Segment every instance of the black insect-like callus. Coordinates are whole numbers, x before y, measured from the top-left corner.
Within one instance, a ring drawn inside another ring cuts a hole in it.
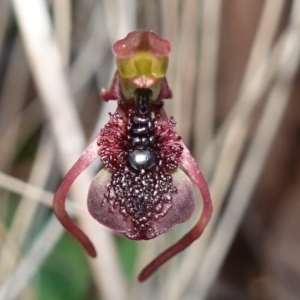
[[[91,184],[88,195],[88,208],[90,213],[98,222],[123,235],[128,238],[135,240],[148,240],[166,232],[177,224],[184,222],[190,218],[194,210],[195,200],[193,185],[191,179],[196,183],[201,192],[203,200],[203,209],[199,221],[183,238],[160,255],[143,270],[139,277],[139,281],[144,281],[158,268],[166,261],[187,247],[196,239],[200,237],[210,218],[212,210],[210,195],[205,180],[194,159],[175,130],[175,122],[173,118],[168,118],[164,112],[162,100],[172,96],[165,77],[170,49],[169,42],[157,36],[151,31],[141,30],[130,33],[125,39],[116,42],[113,48],[116,57],[118,69],[113,80],[111,88],[107,91],[103,90],[101,94],[104,100],[118,100],[118,107],[116,112],[110,115],[110,120],[88,147],[63,180],[55,195],[54,202],[54,211],[64,227],[72,233],[83,245],[91,256],[96,256],[95,248],[88,238],[71,220],[65,210],[65,201],[66,195],[75,178],[95,159],[99,156],[105,167],[96,175]],[[185,171],[181,170],[180,165]]]

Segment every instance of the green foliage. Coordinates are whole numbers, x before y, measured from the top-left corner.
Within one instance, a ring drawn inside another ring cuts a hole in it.
[[[119,253],[120,259],[127,278],[131,279],[133,276],[134,267],[136,259],[137,253],[137,242],[125,238],[121,236],[116,236],[116,240],[117,246]]]
[[[22,144],[18,144],[16,148],[17,150],[15,162],[15,165],[19,165],[26,162],[32,162],[34,158],[40,138],[40,132],[39,130],[33,134],[29,139]]]
[[[10,228],[10,227],[12,223],[15,212],[19,204],[20,200],[20,196],[13,193],[10,193],[1,189],[0,190],[1,209],[0,218],[6,228]]]
[[[39,300],[76,300],[85,299],[91,284],[92,277],[88,262],[82,246],[72,237],[68,234],[65,234],[49,257],[44,263],[36,277],[36,282],[35,280]]]

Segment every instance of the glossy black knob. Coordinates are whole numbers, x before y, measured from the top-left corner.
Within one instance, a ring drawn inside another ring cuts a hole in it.
[[[152,168],[156,165],[157,161],[157,157],[155,153],[147,149],[137,149],[129,153],[128,158],[128,165],[131,170],[134,171],[148,170]]]

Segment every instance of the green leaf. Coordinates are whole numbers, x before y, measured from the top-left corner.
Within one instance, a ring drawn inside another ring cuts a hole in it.
[[[134,265],[136,260],[137,252],[137,242],[125,238],[121,236],[116,236],[116,241],[118,248],[120,259],[127,278],[131,278],[133,277]]]
[[[39,295],[38,300],[76,300],[85,299],[91,285],[91,273],[85,253],[80,244],[72,237],[68,234],[65,234],[41,268],[35,280],[37,291]]]

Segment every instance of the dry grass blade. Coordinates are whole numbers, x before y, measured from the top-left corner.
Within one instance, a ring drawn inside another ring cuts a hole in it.
[[[0,239],[1,243],[0,244],[1,245],[0,252],[2,258],[3,253],[8,258],[8,264],[12,258],[13,260],[15,256],[20,254],[19,248],[17,246],[14,240],[9,235],[5,225],[3,223],[1,219],[0,226]],[[0,284],[2,285],[6,278],[6,273],[2,270],[0,273]],[[5,268],[6,267],[1,265],[2,269]],[[1,241],[5,241],[5,243],[3,242]],[[2,298],[0,298],[0,299],[4,299]]]
[[[41,232],[39,236],[32,245],[28,252],[22,259],[14,271],[3,283],[0,288],[0,299],[11,300],[16,299],[28,283],[28,281],[35,273],[37,271],[47,255],[52,251],[53,247],[57,242],[61,236],[64,230],[58,222],[55,216],[52,216],[50,220],[45,227]]]
[[[224,131],[225,140],[222,145],[220,155],[211,182],[210,186],[212,198],[214,202],[214,211],[212,219],[206,231],[199,242],[198,242],[190,249],[184,264],[181,265],[178,273],[182,276],[184,283],[180,285],[175,284],[176,278],[169,282],[167,286],[176,286],[172,289],[168,289],[171,294],[167,296],[175,299],[179,299],[184,291],[188,286],[191,281],[193,276],[201,262],[204,251],[213,229],[214,225],[218,219],[220,210],[226,194],[234,174],[235,169],[243,148],[248,130],[250,125],[250,117],[256,103],[261,99],[261,95],[265,92],[274,76],[279,54],[282,46],[282,40],[279,40],[274,49],[272,56],[265,54],[263,61],[248,85],[242,93],[236,104],[239,108],[240,103],[244,104],[243,109],[239,110],[233,107],[234,115],[230,113],[224,124],[228,125]],[[277,23],[273,25],[278,27],[279,18],[277,18]],[[213,166],[207,167],[207,171]],[[258,31],[257,36],[261,35]],[[208,157],[206,152],[205,158]]]
[[[70,52],[71,32],[71,0],[54,0],[53,4],[54,14],[55,26],[55,30],[57,38],[62,60],[64,66],[68,66]]]
[[[14,44],[11,58],[4,84],[0,105],[0,134],[1,138],[0,157],[0,169],[4,170],[7,169],[11,162],[12,153],[15,153],[16,149],[16,141],[18,136],[20,123],[14,123],[17,125],[12,129],[6,126],[10,120],[14,120],[21,110],[24,103],[25,97],[24,97],[29,81],[29,71],[24,52],[20,38],[17,38]]]
[[[2,136],[0,136],[0,145],[5,144],[13,136],[17,133],[19,128],[22,128],[22,134],[18,136],[18,142],[19,146],[23,145],[34,132],[38,127],[44,120],[42,111],[42,105],[37,101],[39,100],[35,100],[29,104],[26,108],[20,111],[5,125],[6,129]],[[8,157],[9,160],[13,159],[13,157]],[[12,154],[14,153],[9,153]]]
[[[76,93],[85,87],[95,71],[98,69],[100,64],[104,57],[105,49],[103,49],[98,54],[98,50],[104,45],[104,35],[100,32],[102,18],[99,18],[100,12],[100,5],[97,5],[94,10],[91,18],[93,23],[95,23],[92,27],[90,36],[80,52],[76,60],[70,68],[69,75],[71,88],[74,94]],[[33,100],[27,107],[5,123],[5,131],[0,136],[0,145],[9,145],[11,137],[16,133],[19,126],[22,128],[22,134],[19,138],[19,145],[22,145],[32,134],[44,120],[44,116],[40,112],[42,108],[38,99]],[[17,92],[22,92],[21,88],[14,90]],[[76,102],[81,102],[83,98],[78,99]],[[0,164],[8,160],[2,159]],[[13,81],[15,86],[16,84],[15,79]],[[16,78],[26,78],[18,76]],[[1,153],[5,150],[2,148]]]
[[[264,5],[264,7],[259,25],[251,51],[241,86],[238,99],[234,105],[218,133],[211,142],[207,148],[201,159],[200,157],[201,164],[207,172],[207,175],[211,173],[214,167],[213,161],[211,155],[217,151],[218,152],[221,147],[221,143],[230,125],[229,123],[240,113],[245,111],[246,108],[250,112],[252,111],[271,81],[274,76],[265,76],[264,73],[263,63],[270,52],[270,47],[275,38],[276,31],[281,18],[282,10],[285,1],[283,0],[276,1],[268,0]],[[256,92],[256,97],[251,95]],[[260,73],[256,70],[262,69]],[[254,77],[257,80],[253,80]]]
[[[137,4],[135,0],[129,0],[125,2],[122,0],[116,0],[117,5],[118,19],[118,25],[117,36],[114,38],[118,39],[122,38],[137,27],[136,24],[136,13],[137,7],[136,9]],[[111,14],[111,17],[114,17],[114,14]]]
[[[36,0],[25,1],[15,0],[14,5],[17,17],[26,47],[29,59],[35,80],[44,104],[51,121],[52,130],[56,139],[60,155],[60,160],[63,172],[65,173],[79,156],[84,147],[84,135],[74,107],[65,76],[57,45],[53,39],[49,16],[45,4]],[[102,238],[101,243],[101,254],[94,262],[98,269],[111,270],[97,279],[99,279],[98,286],[102,288],[102,292],[106,299],[122,299],[125,294],[124,290],[125,286],[118,266],[116,262],[117,260],[112,241],[108,235],[103,229],[98,228],[98,236]],[[91,179],[91,175],[84,173],[78,181],[81,187],[77,186],[73,189],[73,197],[79,203],[84,199],[85,193]],[[82,219],[83,226],[88,233],[91,228],[90,223]],[[37,17],[31,18],[33,12]],[[48,41],[46,44],[40,41]],[[100,240],[98,243],[100,249]]]
[[[222,1],[218,0],[204,0],[203,5],[203,12],[201,48],[199,63],[199,75],[198,84],[196,85],[197,93],[197,97],[195,103],[195,123],[196,129],[194,133],[195,139],[195,156],[197,161],[199,162],[204,150],[212,138],[215,124],[216,87],[217,79],[218,56],[219,50],[220,26]],[[202,165],[202,170],[206,175],[206,168]],[[213,159],[212,152],[209,158],[209,159]]]
[[[178,43],[179,37],[178,33],[179,31],[179,0],[161,0],[160,3],[163,23],[162,21],[162,36],[170,41],[172,46],[172,50],[170,56],[170,62],[168,73],[168,81],[171,87],[173,87],[175,83],[177,63],[178,50],[176,46],[179,42]],[[171,113],[172,111],[173,102],[166,102],[165,107],[166,105],[166,111]]]
[[[6,174],[0,172],[0,187],[6,190],[19,195],[26,198],[49,207],[52,207],[52,203],[54,194],[53,193],[32,185],[28,183]],[[84,214],[84,210],[83,207],[67,199],[68,212],[69,211],[71,215],[75,215]]]
[[[1,172],[0,173],[0,187],[17,194],[19,194],[25,197],[32,199],[33,201],[37,201],[43,204],[48,206],[52,206],[53,193],[49,192],[33,186],[25,182],[8,175]]]
[[[101,3],[96,3],[95,7],[94,7],[90,22],[90,28],[87,39],[84,43],[79,52],[78,56],[75,61],[70,68],[69,75],[70,82],[72,90],[75,94],[82,90],[83,88],[94,73],[100,69],[101,62],[102,62],[105,56],[108,46],[107,36],[104,32],[102,27],[104,15]]]
[[[180,15],[181,19],[181,27],[179,30],[180,33],[178,41],[176,45],[177,49],[177,57],[173,59],[176,65],[176,77],[173,85],[173,92],[174,96],[172,113],[177,121],[176,129],[185,142],[188,142],[192,124],[192,119],[191,117],[193,109],[194,88],[196,83],[197,65],[196,63],[198,54],[197,52],[199,19],[200,9],[200,2],[195,0],[187,2],[182,2],[182,11]]]
[[[227,133],[235,120],[241,115],[248,118],[252,113],[254,109],[261,99],[264,93],[266,92],[275,76],[277,69],[277,63],[282,50],[284,39],[284,33],[274,45],[270,55],[267,55],[258,67],[251,80],[250,80],[226,118],[220,129],[205,151],[203,156],[201,159],[201,165],[204,165],[209,172],[213,172],[213,165],[206,165],[206,162],[209,162],[208,158],[211,152],[220,152],[222,147],[222,143]]]
[[[136,1],[132,0],[129,0],[125,2],[121,0],[103,0],[103,6],[105,13],[105,21],[107,32],[108,30],[108,35],[110,39],[109,44],[112,45],[117,39],[124,38],[128,33],[136,28]]]
[[[251,82],[252,78],[255,73],[255,71],[264,59],[265,56],[270,52],[270,48],[274,40],[282,14],[283,8],[286,1],[282,0],[275,1],[267,0],[265,2],[262,14],[257,32],[251,51],[241,86],[241,92],[246,89],[249,82]]]
[[[32,224],[35,220],[34,216],[36,212],[38,207],[38,203],[30,200],[31,199],[22,198],[16,212],[8,234],[10,239],[13,239],[18,249],[21,249],[24,241]],[[48,138],[48,132],[45,133],[39,147],[34,164],[32,168],[28,183],[33,184],[43,187],[48,177],[51,170],[52,162],[54,156],[54,152],[51,147],[50,143],[46,139],[46,135]],[[18,258],[18,253],[13,253],[7,246],[2,253],[0,257],[0,274],[4,277],[6,276],[13,270]],[[5,240],[3,244],[6,244]]]
[[[294,1],[290,23],[287,29],[286,39],[279,66],[276,80],[273,87],[270,92],[265,109],[258,126],[257,132],[250,146],[246,157],[232,192],[229,197],[229,202],[219,222],[218,227],[214,236],[203,259],[203,263],[200,267],[196,282],[201,282],[196,291],[199,298],[204,300],[218,272],[238,228],[251,197],[262,170],[268,154],[284,115],[285,109],[287,106],[294,78],[298,68],[300,60],[300,42],[298,38],[300,31],[300,0]]]
[[[11,4],[9,0],[1,0],[0,5],[0,53],[2,52],[3,42],[6,31],[9,21],[10,14]]]

